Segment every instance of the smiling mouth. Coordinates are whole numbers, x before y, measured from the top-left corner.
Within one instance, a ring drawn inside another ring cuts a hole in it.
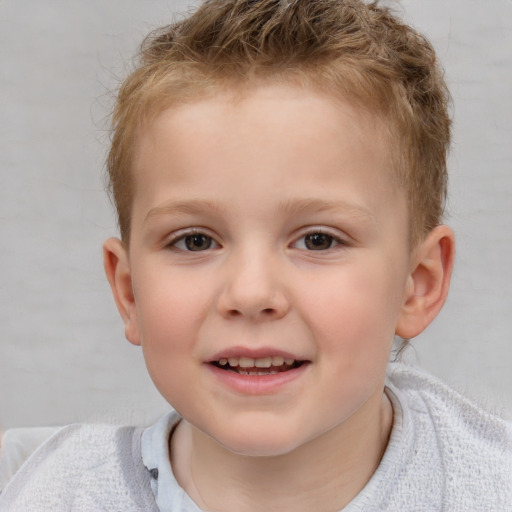
[[[299,367],[307,362],[293,359],[285,358],[281,356],[274,356],[261,358],[238,357],[222,358],[217,361],[212,361],[210,364],[223,370],[233,372],[242,375],[254,376],[269,375],[273,375],[289,371]]]

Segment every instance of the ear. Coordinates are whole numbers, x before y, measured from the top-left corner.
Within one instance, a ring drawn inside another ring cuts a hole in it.
[[[455,255],[455,243],[453,231],[447,226],[441,225],[432,230],[428,235],[419,245],[413,253],[412,260],[412,271],[408,278],[404,302],[396,328],[396,334],[403,338],[413,338],[422,332],[432,321],[444,305],[448,293]]]
[[[135,299],[133,290],[130,263],[127,249],[119,239],[111,238],[104,243],[103,250],[105,272],[109,283],[119,312],[124,322],[125,328],[125,335],[128,341],[136,345],[141,345],[137,319],[137,313]]]

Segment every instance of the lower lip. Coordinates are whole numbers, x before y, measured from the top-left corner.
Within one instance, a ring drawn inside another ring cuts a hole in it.
[[[249,395],[262,395],[275,393],[285,386],[296,380],[303,375],[310,363],[304,363],[298,367],[287,371],[266,375],[245,375],[239,374],[233,371],[221,369],[216,366],[208,363],[207,366],[217,380],[224,386],[238,393]]]

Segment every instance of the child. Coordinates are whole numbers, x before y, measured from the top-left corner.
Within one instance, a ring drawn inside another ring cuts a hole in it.
[[[512,425],[479,409],[426,374],[389,361],[394,335],[407,340],[422,332],[442,308],[447,295],[454,256],[454,235],[441,221],[446,185],[446,156],[450,135],[447,91],[430,44],[380,6],[352,0],[213,0],[203,4],[193,16],[146,39],[140,65],[122,86],[114,115],[112,147],[107,161],[122,239],[110,239],[104,245],[105,269],[130,342],[142,347],[149,373],[161,393],[176,410],[149,428],[76,425],[62,429],[31,457],[0,496],[1,511],[35,510],[284,511],[440,510],[465,511],[512,510]]]

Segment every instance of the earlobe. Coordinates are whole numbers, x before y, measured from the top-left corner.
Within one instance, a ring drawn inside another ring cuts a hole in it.
[[[110,238],[104,243],[103,248],[104,266],[106,275],[109,283],[119,312],[123,320],[125,327],[125,335],[128,341],[136,345],[141,345],[137,321],[137,314],[129,260],[127,250],[122,242],[118,239],[114,238]]]
[[[408,278],[405,293],[404,302],[396,328],[396,334],[404,338],[413,338],[422,332],[432,321],[444,305],[448,293],[455,254],[455,244],[453,231],[447,226],[441,225],[431,231],[414,252],[412,270]]]

